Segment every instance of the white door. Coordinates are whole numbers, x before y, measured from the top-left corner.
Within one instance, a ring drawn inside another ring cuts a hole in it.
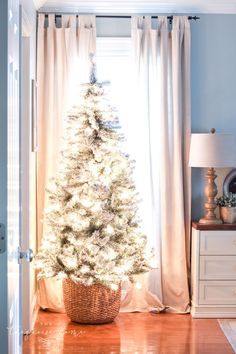
[[[0,216],[1,230],[6,229],[4,241],[4,231],[0,236],[1,241],[0,248],[0,282],[1,286],[0,291],[0,352],[6,354],[17,354],[22,352],[22,340],[20,310],[20,268],[18,260],[20,237],[20,142],[19,85],[19,19],[20,13],[18,0],[1,1],[0,24],[0,41],[1,45],[0,56],[0,162]]]

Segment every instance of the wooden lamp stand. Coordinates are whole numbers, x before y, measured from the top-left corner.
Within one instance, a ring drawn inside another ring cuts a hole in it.
[[[217,187],[215,183],[215,180],[217,176],[214,168],[209,168],[206,175],[207,180],[207,184],[205,188],[205,191],[206,201],[204,205],[205,209],[205,216],[199,220],[200,225],[201,224],[222,224],[222,220],[218,219],[215,214],[215,210],[217,206],[215,202],[215,198],[217,194]]]

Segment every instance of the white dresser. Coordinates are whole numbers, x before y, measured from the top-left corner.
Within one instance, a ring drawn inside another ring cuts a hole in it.
[[[209,225],[205,225],[194,222],[192,224],[192,247],[191,270],[191,313],[194,318],[236,318],[236,224]]]

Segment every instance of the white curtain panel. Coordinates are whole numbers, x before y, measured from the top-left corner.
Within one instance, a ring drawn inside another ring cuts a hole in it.
[[[61,137],[63,136],[65,117],[68,109],[76,98],[77,91],[75,86],[83,82],[89,82],[89,55],[95,53],[96,43],[96,37],[95,16],[88,16],[64,15],[56,18],[54,14],[49,14],[47,19],[44,14],[39,14],[38,21],[37,52],[37,106],[38,130],[37,192],[37,237],[39,245],[45,231],[45,226],[41,221],[43,217],[43,209],[48,206],[47,195],[45,191],[50,178],[54,176],[57,169],[58,156],[61,149]],[[47,308],[57,311],[64,311],[64,308],[61,283],[52,279],[39,281],[39,305],[43,308]]]
[[[132,17],[132,37],[135,68],[134,114],[136,127],[135,132],[137,141],[144,143],[137,145],[137,168],[142,170],[142,179],[139,188],[143,201],[143,216],[148,234],[149,244],[155,248],[158,255],[157,263],[159,270],[151,273],[152,277],[149,282],[153,283],[155,276],[156,280],[152,292],[160,297],[164,305],[171,311],[184,313],[189,311],[189,298],[188,281],[189,267],[190,203],[190,170],[188,166],[188,156],[190,133],[190,26],[188,18],[184,16],[174,16],[171,29],[166,16],[155,20],[148,17]],[[146,284],[143,288],[143,296],[150,287]]]

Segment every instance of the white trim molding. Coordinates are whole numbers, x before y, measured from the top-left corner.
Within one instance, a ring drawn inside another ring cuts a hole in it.
[[[38,9],[44,5],[47,1],[43,0],[33,0],[33,2],[35,6],[36,9]]]
[[[22,5],[22,36],[25,37],[30,37],[31,31],[31,23],[28,13],[26,12],[24,7]]]
[[[201,0],[166,0],[161,2],[157,0],[150,0],[146,1],[140,0],[128,0],[130,1],[122,0],[119,1],[115,0],[107,0],[103,1],[97,0],[90,1],[90,0],[85,1],[77,0],[72,1],[66,0],[34,0],[36,6],[40,11],[53,12],[66,12],[108,14],[150,14],[167,13],[176,14],[185,13],[198,14],[202,13],[215,14],[236,14],[236,0],[207,0],[209,1]]]

